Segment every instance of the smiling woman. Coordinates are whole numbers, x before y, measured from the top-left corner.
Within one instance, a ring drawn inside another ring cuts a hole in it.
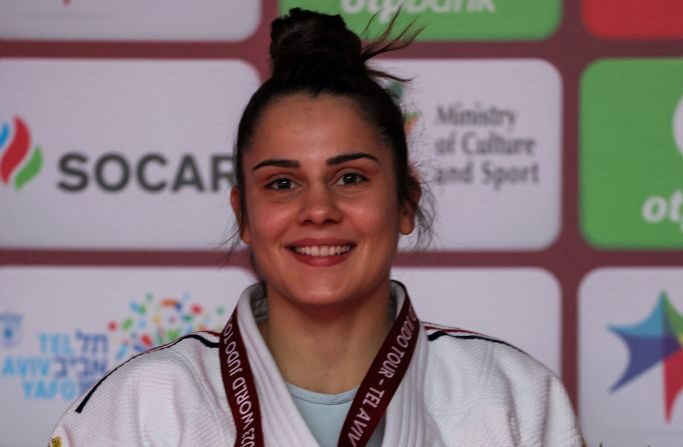
[[[412,38],[404,32],[403,40],[385,41],[389,33],[365,48],[339,17],[295,9],[272,23],[272,74],[248,103],[239,126],[236,151],[236,185],[230,194],[242,241],[250,246],[261,282],[245,290],[222,334],[194,334],[139,356],[118,367],[68,410],[54,432],[62,445],[403,446],[577,446],[581,444],[571,405],[559,380],[536,360],[502,341],[479,334],[419,322],[404,286],[389,279],[400,236],[428,229],[430,220],[418,204],[423,191],[409,163],[401,109],[380,82],[390,76],[367,67],[366,62],[376,55],[405,46]]]
[[[260,118],[257,132],[243,158],[243,169],[248,172],[242,185],[232,191],[233,206],[239,214],[241,194],[247,205],[242,220],[242,239],[251,246],[260,273],[265,279],[270,308],[277,305],[273,301],[312,307],[304,315],[319,313],[321,305],[327,312],[340,313],[335,308],[356,300],[360,303],[378,302],[373,295],[379,295],[384,310],[389,296],[388,276],[395,252],[399,233],[408,234],[414,229],[412,207],[399,204],[396,192],[392,155],[376,131],[361,115],[352,100],[324,94],[314,97],[304,94],[294,94],[274,101]],[[272,318],[263,324],[269,327]]]

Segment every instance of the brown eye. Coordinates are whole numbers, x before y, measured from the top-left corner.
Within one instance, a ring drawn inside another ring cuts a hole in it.
[[[349,185],[361,183],[367,181],[367,177],[357,173],[346,173],[341,176],[337,182],[337,184],[344,185]]]
[[[286,190],[290,190],[295,187],[295,183],[291,179],[287,178],[278,178],[267,184],[266,188],[278,191]]]

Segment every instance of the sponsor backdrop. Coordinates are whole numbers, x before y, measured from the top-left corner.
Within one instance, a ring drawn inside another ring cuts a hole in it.
[[[250,274],[242,269],[226,268],[0,268],[0,281],[4,288],[0,301],[0,359],[0,400],[6,405],[11,402],[12,413],[17,416],[0,418],[1,445],[44,445],[56,420],[65,410],[68,404],[98,381],[106,371],[132,356],[157,345],[169,342],[189,332],[200,330],[221,330],[237,300],[240,291],[253,281]]]
[[[408,126],[415,163],[419,166],[439,205],[432,250],[459,250],[472,249],[495,250],[538,250],[549,246],[558,235],[560,226],[561,80],[558,72],[551,64],[537,59],[483,60],[391,59],[381,67],[402,77],[413,79],[409,86],[389,85],[398,90],[409,116]]]
[[[362,31],[372,16],[369,35],[379,33],[401,5],[400,24],[414,21],[425,28],[411,48],[374,63],[414,81],[407,85],[386,83],[403,103],[413,158],[432,194],[437,213],[434,242],[424,251],[415,251],[410,239],[402,242],[393,276],[407,284],[423,319],[483,332],[508,340],[541,360],[562,377],[574,402],[589,446],[679,446],[683,433],[683,20],[683,5],[679,0],[543,0],[322,0],[205,1],[199,6],[177,1],[11,0],[0,3],[0,410],[0,447],[43,445],[60,413],[109,369],[134,354],[192,331],[220,328],[242,288],[253,280],[243,251],[227,257],[226,241],[233,231],[228,192],[233,180],[232,149],[238,117],[250,94],[267,75],[268,23],[294,5],[342,14],[354,30]]]
[[[261,5],[259,1],[225,0],[202,0],[202,7],[189,10],[187,3],[181,0],[147,0],[142,4],[135,0],[119,0],[115,2],[104,0],[59,0],[48,2],[37,0],[4,0],[0,5],[0,38],[43,40],[79,40],[194,41],[239,41],[249,37],[257,28],[261,15]]]
[[[6,149],[1,152],[1,177],[8,182],[0,191],[0,201],[8,212],[0,214],[0,245],[7,246],[46,248],[178,248],[201,249],[219,245],[228,236],[231,208],[226,201],[233,175],[231,142],[239,118],[251,92],[259,85],[258,76],[252,67],[238,60],[220,61],[183,61],[0,59],[0,95],[3,99],[2,115],[8,117],[1,130],[6,137]]]
[[[683,401],[680,397],[683,384],[683,268],[603,268],[594,270],[583,279],[580,288],[580,334],[579,363],[580,405],[585,434],[589,439],[602,438],[609,439],[611,444],[626,447],[639,447],[645,445],[675,445],[672,440],[683,440]]]

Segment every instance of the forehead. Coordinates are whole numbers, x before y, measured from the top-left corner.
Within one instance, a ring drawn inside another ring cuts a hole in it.
[[[379,133],[366,119],[358,106],[352,99],[328,95],[311,96],[307,94],[295,94],[279,98],[267,106],[255,127],[249,150],[245,154],[245,158],[255,159],[264,157],[301,158],[318,154],[328,155],[337,155],[341,152],[356,151],[370,152],[376,155],[388,152]]]

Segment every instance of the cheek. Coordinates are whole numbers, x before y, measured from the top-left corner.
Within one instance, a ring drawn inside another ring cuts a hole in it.
[[[252,243],[252,248],[256,249],[262,247],[268,248],[284,234],[291,222],[291,210],[286,207],[267,205],[256,203],[250,205],[248,214],[249,218],[249,229],[251,233]]]
[[[390,239],[397,235],[398,229],[398,207],[396,198],[387,194],[377,194],[360,201],[352,202],[347,205],[345,214],[350,218],[356,228],[363,233],[383,238]]]

